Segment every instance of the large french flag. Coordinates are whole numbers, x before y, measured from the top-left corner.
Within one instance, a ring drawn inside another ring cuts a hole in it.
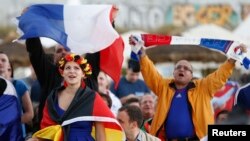
[[[117,9],[112,5],[69,5],[47,4],[38,4],[28,7],[27,10],[19,17],[17,17],[18,23],[18,30],[21,36],[20,36],[19,40],[36,37],[45,37],[50,38],[62,45],[68,50],[74,53],[78,54],[82,54],[100,52],[101,57],[101,61],[100,68],[109,75],[115,82],[119,81],[123,59],[124,44],[122,39],[112,25],[112,23],[114,20],[114,15],[116,15]]]
[[[19,109],[20,107],[16,93],[15,89],[11,82],[1,77],[0,78],[0,140],[7,141],[21,141],[23,140],[22,136],[21,121],[21,113]]]

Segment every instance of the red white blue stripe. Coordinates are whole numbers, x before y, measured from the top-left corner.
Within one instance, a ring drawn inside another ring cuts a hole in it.
[[[21,16],[17,18],[18,22],[18,26],[21,36],[19,40],[35,37],[45,37],[50,38],[54,40],[59,43],[72,52],[80,54],[89,53],[93,53],[104,49],[110,46],[114,41],[120,37],[116,30],[112,27],[111,20],[113,5],[70,5],[48,4],[37,4],[29,7]]]
[[[132,39],[135,44],[132,48],[133,55],[132,53],[130,57],[135,57],[134,59],[139,59],[137,58],[136,58],[136,54],[140,53],[139,51],[142,46],[149,47],[151,47],[157,45],[197,45],[220,52],[227,56],[227,57],[232,58],[238,61],[242,64],[243,64],[246,69],[250,69],[250,60],[248,55],[247,57],[247,53],[243,53],[239,47],[240,43],[240,42],[229,40],[212,39],[206,38],[194,38],[190,37],[170,36],[166,35],[146,34],[142,34],[138,36],[132,35]],[[247,51],[250,52],[250,48],[248,46]]]

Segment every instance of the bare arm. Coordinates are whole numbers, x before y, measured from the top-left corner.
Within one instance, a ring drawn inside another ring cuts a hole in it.
[[[95,133],[96,141],[106,141],[105,129],[103,123],[99,122],[95,122],[96,133],[95,131]]]
[[[29,93],[27,90],[24,95],[22,97],[22,105],[24,109],[24,112],[21,118],[21,122],[23,123],[27,123],[31,121],[34,116],[34,112],[33,109],[32,104]]]

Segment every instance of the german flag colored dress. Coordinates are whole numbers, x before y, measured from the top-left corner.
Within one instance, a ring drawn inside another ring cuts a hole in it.
[[[122,141],[125,137],[122,131],[121,127],[108,107],[103,101],[99,94],[87,87],[85,88],[79,88],[68,109],[64,111],[59,107],[57,97],[58,92],[66,87],[61,87],[52,91],[50,95],[48,96],[47,101],[44,108],[43,114],[43,118],[41,122],[41,130],[37,131],[33,136],[44,139],[47,139],[55,141],[93,141],[95,137],[95,128],[92,124],[96,121],[104,123],[106,136],[106,141]]]

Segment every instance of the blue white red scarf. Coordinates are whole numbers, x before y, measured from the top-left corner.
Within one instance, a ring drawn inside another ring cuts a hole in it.
[[[132,39],[135,44],[132,48],[132,52],[131,57],[137,60],[137,54],[140,54],[140,50],[142,46],[147,47],[151,47],[155,45],[196,45],[221,52],[227,56],[227,57],[232,58],[240,62],[246,69],[250,69],[250,60],[246,53],[242,52],[242,51],[239,46],[240,44],[239,42],[230,40],[211,39],[205,38],[192,38],[186,37],[172,36],[164,35],[146,34],[143,34],[139,35],[132,35]]]

